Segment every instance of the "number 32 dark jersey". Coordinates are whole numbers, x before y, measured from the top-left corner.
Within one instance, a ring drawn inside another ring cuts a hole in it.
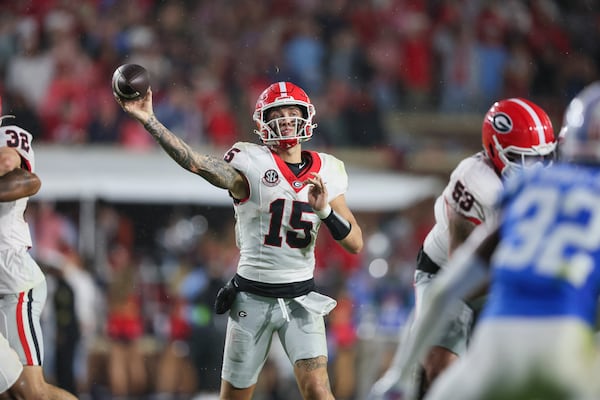
[[[305,151],[303,159],[309,164],[303,168],[299,176],[295,176],[283,160],[266,146],[243,142],[238,142],[225,154],[225,160],[245,176],[249,187],[249,198],[234,202],[236,221],[236,238],[240,253],[240,259],[238,265],[238,274],[245,278],[266,283],[287,283],[304,281],[312,278],[315,264],[314,251],[317,233],[321,222],[308,203],[308,193],[310,186],[302,184],[314,172],[320,174],[327,188],[329,202],[340,195],[346,194],[348,179],[343,162],[329,154]]]

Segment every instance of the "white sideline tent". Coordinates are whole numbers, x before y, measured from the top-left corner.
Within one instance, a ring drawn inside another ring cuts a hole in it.
[[[33,199],[54,201],[101,200],[116,202],[169,204],[185,203],[220,206],[228,206],[232,201],[222,189],[216,188],[197,176],[181,168],[161,150],[146,152],[130,151],[113,147],[59,146],[36,146],[36,171],[42,181],[42,187]],[[397,173],[365,170],[346,165],[349,175],[349,189],[346,197],[350,207],[357,211],[390,211],[403,209],[419,201],[439,194],[442,189],[442,182],[437,177],[412,175]]]
[[[30,201],[77,201],[80,205],[79,216],[80,224],[79,249],[82,254],[93,255],[95,251],[95,225],[96,201],[101,200],[117,203],[185,204],[213,206],[231,206],[231,200],[224,190],[214,187],[199,177],[181,168],[169,156],[159,149],[148,152],[139,152],[112,147],[66,146],[36,146],[36,172],[42,181],[42,188]],[[347,165],[349,176],[349,189],[346,196],[349,206],[355,211],[388,211],[401,210],[418,202],[436,195],[442,191],[441,181],[434,177],[356,169]]]

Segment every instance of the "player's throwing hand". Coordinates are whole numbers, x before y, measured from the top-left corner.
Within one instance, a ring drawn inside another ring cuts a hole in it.
[[[131,100],[124,100],[115,95],[115,99],[126,113],[127,113],[136,119],[143,124],[147,122],[153,114],[152,95],[152,91],[150,87],[145,96],[137,99]]]

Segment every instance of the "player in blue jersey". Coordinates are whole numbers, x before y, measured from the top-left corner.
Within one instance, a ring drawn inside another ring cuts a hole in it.
[[[600,383],[598,379],[600,360],[595,337],[600,289],[600,83],[594,83],[582,91],[570,104],[565,115],[562,132],[561,162],[552,168],[529,170],[507,181],[501,199],[502,216],[498,227],[482,226],[457,250],[444,274],[440,274],[432,289],[434,293],[404,343],[403,363],[407,366],[423,357],[430,342],[434,340],[443,324],[438,316],[479,289],[481,285],[489,285],[488,299],[473,336],[469,351],[433,384],[426,400],[547,399],[600,399]]]

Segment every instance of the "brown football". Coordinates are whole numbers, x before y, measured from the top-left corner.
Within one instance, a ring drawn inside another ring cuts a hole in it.
[[[123,64],[117,68],[113,74],[112,81],[112,88],[114,95],[123,100],[133,100],[143,97],[147,92],[150,85],[150,80],[148,71],[143,67],[137,64]]]

